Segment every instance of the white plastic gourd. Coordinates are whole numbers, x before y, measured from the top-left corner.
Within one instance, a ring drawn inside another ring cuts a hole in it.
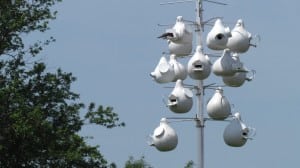
[[[150,75],[153,79],[154,80],[158,83],[165,83],[172,82],[174,80],[175,76],[175,74],[173,66],[169,64],[169,63],[165,57],[161,57],[161,58],[154,71],[150,73]]]
[[[240,115],[240,113],[235,113],[233,119],[230,123],[225,129],[223,134],[224,142],[228,145],[234,147],[240,147],[242,146],[246,143],[248,139],[250,139],[252,138],[250,137],[255,135],[255,130],[252,128],[246,126],[242,121]]]
[[[213,50],[222,50],[226,48],[227,48],[226,45],[228,41],[228,39],[231,35],[229,27],[225,27],[223,24],[221,19],[217,19],[213,27],[209,33],[208,33],[206,41],[207,45],[207,47]]]
[[[245,28],[244,23],[242,19],[239,19],[236,24],[234,28],[232,29],[231,34],[232,35],[228,40],[227,44],[227,48],[228,48],[233,52],[242,53],[246,52],[249,48],[251,44],[250,43],[250,42],[252,38],[251,33],[248,32]]]
[[[183,87],[183,83],[182,80],[178,79],[176,82],[175,86],[168,98],[168,104],[167,104],[170,110],[176,113],[185,113],[191,110],[191,109],[193,105],[193,98],[192,100],[193,95],[192,91],[189,89]]]
[[[232,76],[226,76],[222,77],[222,79],[225,85],[226,84],[227,86],[234,87],[239,87],[243,85],[247,79],[250,79],[248,78],[247,77],[247,72],[237,72]]]
[[[170,41],[168,41],[168,47],[171,54],[174,54],[178,56],[184,56],[189,55],[192,51],[192,43],[177,43]]]
[[[189,25],[187,25],[184,21],[182,16],[178,16],[176,19],[176,23],[175,24],[171,29],[167,29],[165,33],[158,37],[161,38],[166,39],[168,42],[168,47],[171,54],[174,54],[178,56],[183,56],[188,55],[190,54],[192,50],[192,46],[193,38],[192,30]]]
[[[239,67],[235,70],[238,71],[232,76],[224,76],[222,77],[223,81],[227,86],[234,87],[239,87],[243,85],[246,80],[249,81],[251,81],[253,77],[247,77],[248,71],[246,67],[245,68],[242,62],[240,62],[239,56],[237,54],[233,54],[233,57],[232,57],[235,61],[236,67]]]
[[[223,120],[227,118],[231,113],[231,107],[229,102],[225,96],[223,94],[223,89],[221,88],[217,88],[215,92],[211,99],[209,101],[207,105],[207,112],[210,118],[211,118],[215,120]]]
[[[235,60],[231,55],[231,53],[229,49],[225,49],[223,52],[222,56],[215,61],[212,67],[213,73],[218,76],[232,76],[237,72],[239,72],[244,71],[243,66],[243,65],[239,60]]]
[[[170,151],[176,148],[176,147],[178,143],[178,137],[174,129],[168,125],[166,118],[162,118],[160,122],[160,124],[154,131],[153,135],[150,136],[151,140],[150,145],[155,147],[160,151]]]
[[[185,23],[182,16],[177,16],[175,25],[174,25],[172,29],[175,30],[174,34],[174,38],[170,38],[171,41],[177,43],[191,43],[193,38],[192,33],[191,27]]]
[[[177,61],[176,56],[177,55],[172,54],[171,53],[170,58],[169,64],[173,67],[174,71],[174,77],[172,81],[175,82],[179,79],[184,80],[187,78],[187,71],[185,67],[179,62]]]
[[[203,50],[201,46],[197,46],[196,51],[190,60],[189,59],[188,66],[188,72],[189,76],[193,79],[199,80],[203,80],[207,78],[210,75],[211,71],[211,65],[212,65],[210,61],[208,56],[206,55],[204,55]]]

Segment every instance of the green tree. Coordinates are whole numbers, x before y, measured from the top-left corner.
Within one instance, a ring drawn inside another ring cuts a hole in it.
[[[79,135],[78,133],[85,124],[90,123],[109,128],[124,126],[124,123],[120,122],[118,116],[111,107],[96,106],[94,103],[90,103],[87,109],[80,99],[79,95],[71,90],[71,84],[77,80],[71,73],[67,73],[58,68],[55,72],[47,72],[46,64],[35,57],[45,46],[55,39],[51,38],[43,42],[38,42],[26,48],[24,43],[22,37],[33,32],[43,32],[49,29],[49,21],[56,18],[56,11],[51,11],[51,7],[61,0],[1,0],[0,5],[0,167],[89,167],[112,168],[117,166],[112,163],[108,163],[98,149],[98,146],[91,146],[86,143],[86,138]],[[81,119],[79,113],[86,109],[85,117]]]
[[[193,161],[191,159],[190,162],[189,160],[184,168],[193,168],[195,165]]]
[[[130,156],[128,161],[126,161],[125,166],[125,168],[153,168],[152,166],[148,164],[145,160],[145,158],[143,155],[140,159],[136,160],[135,161],[134,157]]]
[[[135,158],[131,156],[130,155],[129,160],[127,160],[125,164],[125,168],[153,168],[145,159],[145,157],[143,156],[139,159],[133,159]],[[195,164],[191,159],[190,161],[188,161],[184,167],[185,168],[192,168],[196,165]]]
[[[49,9],[58,2],[63,0],[1,0],[0,5],[0,55],[6,54],[10,54],[14,51],[19,51],[24,49],[24,44],[22,38],[25,35],[35,31],[44,32],[49,29],[49,20],[55,19],[57,12],[55,11],[53,12]],[[38,53],[42,48],[36,43],[30,48],[30,52],[34,55]]]

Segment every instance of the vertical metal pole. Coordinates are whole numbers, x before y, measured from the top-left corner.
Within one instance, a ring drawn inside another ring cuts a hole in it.
[[[201,45],[202,47],[202,38],[201,40],[203,30],[204,28],[203,21],[203,17],[202,13],[203,11],[202,0],[196,0],[196,18],[197,34],[196,45]]]
[[[205,119],[204,121],[203,97],[204,90],[203,89],[203,82],[204,81],[200,80],[197,87],[197,91],[196,95],[198,100],[198,107],[197,120],[197,124],[196,124],[198,132],[198,137],[199,135],[198,142],[198,149],[199,147],[198,155],[199,163],[199,168],[204,168],[204,128],[205,124],[204,126]]]
[[[198,162],[199,168],[204,168],[204,123],[205,122],[204,117],[204,100],[203,102],[204,95],[204,90],[203,81],[201,80],[197,81],[199,82],[197,86],[197,93],[196,93],[198,101],[198,106],[197,121],[198,135],[199,133],[198,146],[199,149],[198,154],[199,155],[198,157],[199,161]],[[196,0],[196,23],[197,29],[196,27],[197,35],[196,43],[197,47],[198,45],[202,46],[202,33],[203,29],[202,16],[202,10],[203,12],[202,4],[202,0]]]

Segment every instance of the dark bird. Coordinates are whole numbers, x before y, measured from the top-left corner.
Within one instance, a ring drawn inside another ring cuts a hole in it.
[[[167,39],[174,38],[174,34],[170,32],[167,32],[158,37],[157,38]]]

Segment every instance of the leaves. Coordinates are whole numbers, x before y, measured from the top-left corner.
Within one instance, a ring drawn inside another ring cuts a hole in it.
[[[152,168],[152,166],[148,164],[145,160],[145,157],[143,156],[139,159],[137,160],[133,159],[135,158],[131,156],[127,162],[126,160],[125,167],[126,168]]]
[[[79,114],[84,110],[85,106],[80,100],[79,94],[72,91],[70,86],[77,80],[71,73],[67,73],[58,68],[55,72],[48,72],[46,64],[40,60],[33,59],[43,50],[43,47],[54,41],[54,37],[44,42],[38,41],[26,49],[22,37],[26,34],[37,31],[43,32],[49,29],[48,25],[50,20],[55,19],[56,13],[50,10],[51,7],[62,0],[15,0],[13,4],[11,0],[1,0],[0,5],[0,157],[0,167],[31,167],[35,168],[44,167],[88,167],[113,168],[117,166],[113,163],[109,164],[100,152],[98,146],[90,146],[85,141],[78,133],[84,125],[86,120],[93,124],[110,128],[124,126],[124,123],[120,122],[117,114],[113,112],[111,107],[106,107],[100,106],[96,108],[95,104],[91,103],[85,117],[82,119]],[[28,60],[34,60],[29,63]]]
[[[193,168],[195,165],[195,163],[191,160],[189,161],[188,161],[184,168]]]
[[[125,123],[117,123],[117,121],[119,121],[118,115],[117,114],[113,112],[113,108],[112,107],[108,107],[104,108],[103,106],[99,106],[97,110],[95,112],[95,104],[93,103],[91,103],[88,109],[88,111],[86,115],[85,114],[85,118],[89,120],[90,123],[101,125],[107,128],[111,128],[116,127],[125,126]]]
[[[0,55],[8,53],[12,51],[16,51],[24,48],[23,40],[22,39],[22,35],[37,31],[44,32],[49,29],[49,21],[55,19],[57,12],[55,11],[51,11],[50,8],[58,2],[60,2],[63,0],[34,0],[30,1],[26,0],[15,0],[15,3],[11,3],[11,0],[4,0],[0,2]]]
[[[9,60],[2,60],[0,64],[0,74],[2,81],[0,84],[0,150],[0,167],[19,167],[23,165],[30,167],[38,167],[42,166],[57,167],[86,167],[90,166],[101,167],[115,166],[108,164],[99,151],[97,146],[89,146],[78,133],[84,125],[84,120],[90,119],[90,123],[97,124],[109,128],[124,126],[124,123],[119,123],[119,119],[117,114],[113,112],[113,108],[100,106],[96,108],[95,104],[91,103],[86,114],[85,119],[80,119],[80,111],[84,109],[84,104],[78,101],[80,95],[71,91],[71,84],[77,79],[70,73],[66,73],[59,69],[54,73],[46,72],[47,68],[44,62],[36,62],[30,66],[24,62],[23,55]]]

